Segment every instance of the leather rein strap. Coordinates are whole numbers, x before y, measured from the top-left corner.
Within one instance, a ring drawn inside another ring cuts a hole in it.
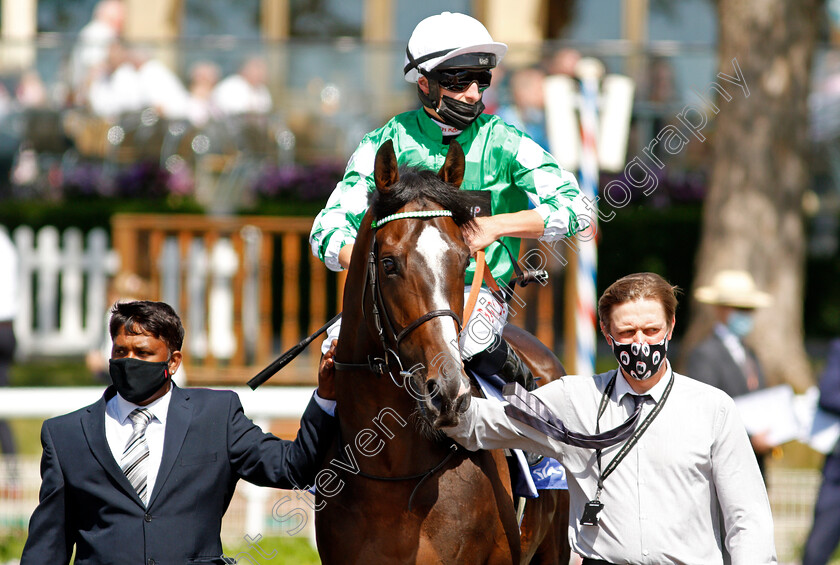
[[[489,288],[495,292],[499,293],[499,286],[487,267],[486,263],[485,250],[479,250],[476,254],[476,266],[471,287],[470,293],[466,302],[462,319],[467,324],[476,304],[481,289],[482,283],[486,283]]]

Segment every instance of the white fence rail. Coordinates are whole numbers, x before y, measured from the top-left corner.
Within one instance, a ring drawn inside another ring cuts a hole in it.
[[[118,257],[108,246],[107,232],[100,228],[91,230],[85,239],[78,228],[68,228],[61,236],[55,227],[47,226],[35,233],[29,226],[19,226],[11,236],[18,252],[19,266],[18,310],[14,325],[20,358],[35,355],[65,355],[80,354],[95,347],[101,341],[104,330],[107,280],[118,268]]]
[[[61,234],[55,227],[47,226],[36,232],[29,226],[19,226],[11,235],[18,254],[18,309],[14,322],[18,358],[82,355],[101,346],[106,336],[107,310],[110,306],[109,280],[120,269],[120,257],[110,245],[106,229],[94,228],[85,237],[78,228],[68,228]],[[190,327],[187,346],[192,357],[205,357],[210,350],[219,359],[230,359],[235,349],[233,275],[239,263],[253,255],[250,244],[245,247],[245,259],[238,256],[229,238],[220,237],[208,248],[200,239],[193,242],[186,260],[179,256],[175,239],[170,237],[165,240],[161,255],[155,258],[161,271],[160,294],[163,300],[177,307],[182,290],[179,286],[183,270],[188,287],[189,318],[183,321]],[[243,322],[249,326],[246,335],[255,335],[258,315],[254,312],[259,295],[249,278],[245,283]]]
[[[776,543],[781,565],[798,563],[803,543],[811,524],[814,503],[821,478],[819,471],[810,469],[785,469],[772,467],[768,471],[768,491],[774,518]],[[306,523],[279,523],[271,510],[280,500],[299,501],[297,496],[286,491],[257,487],[247,483],[240,483],[230,508],[223,522],[222,536],[226,543],[242,545],[243,536],[247,534],[253,538],[257,535],[289,535],[296,533],[313,538],[313,511],[303,502],[299,502],[300,514],[307,516]],[[43,419],[71,411],[95,402],[103,392],[101,387],[66,388],[62,387],[22,388],[5,388],[0,398],[0,418],[26,418]],[[299,419],[314,389],[307,387],[262,388],[257,392],[243,387],[233,389],[239,396],[246,414],[267,431],[269,421],[276,419]],[[38,477],[36,460],[27,462],[27,471],[20,474],[25,483],[24,492],[15,500],[7,501],[0,495],[0,531],[11,526],[24,527],[37,503]],[[0,493],[5,481],[4,466],[0,465]]]

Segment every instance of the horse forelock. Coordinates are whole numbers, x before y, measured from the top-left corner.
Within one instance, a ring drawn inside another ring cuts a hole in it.
[[[398,212],[410,203],[414,202],[421,205],[436,204],[445,210],[451,211],[453,220],[464,231],[474,230],[474,222],[472,208],[474,200],[470,191],[460,190],[456,187],[443,181],[432,171],[413,168],[401,168],[398,182],[391,186],[387,192],[382,192],[375,190],[369,195],[369,206],[373,214],[374,219],[380,219]]]

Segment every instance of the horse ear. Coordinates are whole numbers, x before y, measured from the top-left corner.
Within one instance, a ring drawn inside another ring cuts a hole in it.
[[[457,141],[453,140],[450,143],[446,158],[443,166],[437,175],[444,181],[459,188],[463,180],[465,168],[465,156],[462,148]]]
[[[399,178],[397,159],[393,147],[393,142],[389,139],[379,147],[375,158],[374,177],[376,189],[382,192],[387,192],[392,185],[398,182]]]

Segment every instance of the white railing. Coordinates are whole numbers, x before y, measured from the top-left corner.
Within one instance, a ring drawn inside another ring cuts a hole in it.
[[[14,323],[18,354],[21,358],[36,355],[67,355],[82,354],[101,343],[104,330],[107,282],[118,266],[118,258],[108,245],[108,235],[103,228],[92,229],[85,238],[78,228],[69,228],[60,236],[56,227],[46,226],[36,233],[29,226],[20,226],[13,231],[12,238],[18,252],[19,266],[18,310]]]
[[[19,259],[18,310],[14,321],[18,358],[82,355],[101,346],[106,337],[107,310],[110,306],[109,280],[120,268],[120,256],[109,245],[106,229],[94,228],[85,237],[78,228],[68,228],[61,235],[56,227],[46,226],[35,232],[30,226],[20,226],[11,234]],[[201,240],[192,242],[187,258],[180,258],[174,238],[167,238],[159,256],[155,258],[163,275],[159,280],[161,299],[177,306],[183,290],[189,303],[188,351],[195,357],[205,357],[210,350],[219,359],[231,359],[235,349],[233,276],[240,262],[245,261],[254,273],[251,249],[246,245],[244,258],[239,257],[229,238],[220,237],[208,248]],[[256,335],[259,314],[254,312],[259,296],[250,277],[245,280],[243,323],[247,325],[246,335]],[[188,289],[178,287],[183,269]]]

